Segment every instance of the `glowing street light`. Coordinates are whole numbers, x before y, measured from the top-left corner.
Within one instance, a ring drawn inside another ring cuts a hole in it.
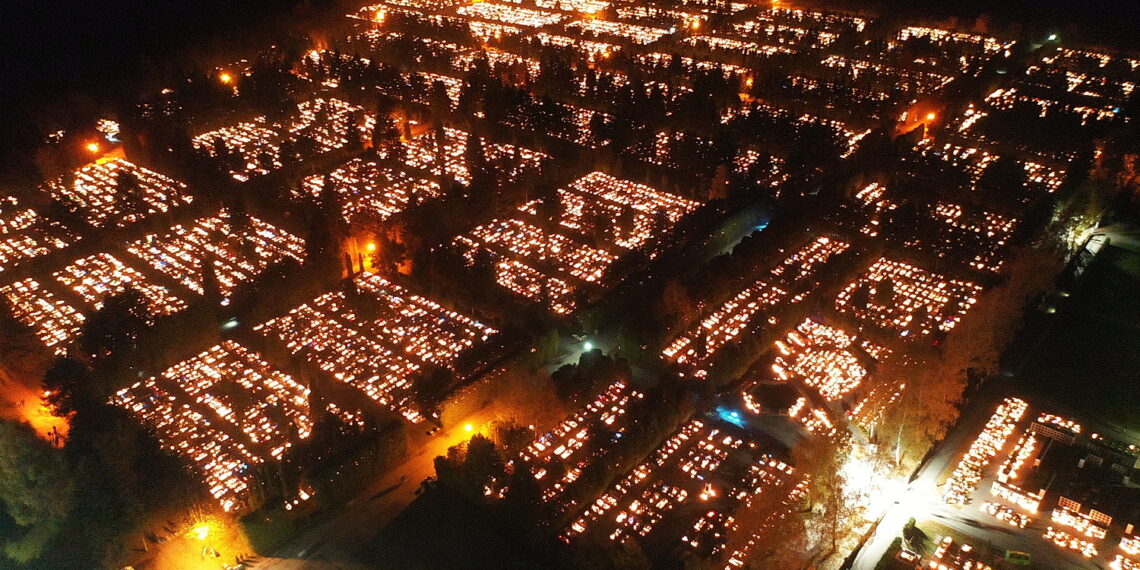
[[[926,115],[926,119],[927,121],[931,121],[935,120],[937,116],[935,112],[931,112]]]
[[[204,524],[192,529],[191,534],[196,538],[201,541],[205,541],[209,535],[210,529],[209,525]]]
[[[89,152],[94,153],[98,153],[100,150],[100,143],[93,141],[86,144],[85,147]]]
[[[369,252],[375,252],[377,248],[377,244],[374,242],[370,242],[366,244],[366,250]]]
[[[223,72],[219,74],[218,78],[221,83],[228,85],[233,82],[233,76],[227,72]]]
[[[699,495],[699,499],[702,501],[707,501],[717,496],[716,490],[711,483],[707,483],[702,490]]]

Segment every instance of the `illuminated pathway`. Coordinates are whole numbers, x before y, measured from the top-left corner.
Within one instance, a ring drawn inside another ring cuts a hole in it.
[[[937,487],[942,474],[948,474],[989,419],[1003,396],[1001,385],[991,383],[973,399],[959,421],[927,461],[921,467],[905,491],[895,498],[879,520],[873,534],[858,552],[851,567],[856,570],[873,570],[890,548],[893,540],[898,537],[909,518],[914,517],[921,525],[923,521],[937,522],[967,537],[976,545],[990,545],[994,548],[1031,552],[1038,567],[1057,568],[1099,568],[1096,564],[1077,555],[1070,556],[1042,541],[1041,521],[1025,529],[1014,529],[983,513],[980,509],[983,501],[975,499],[968,505],[957,507],[947,505],[940,499],[945,487]],[[988,489],[990,478],[986,477],[981,486]]]
[[[441,431],[429,439],[417,430],[409,431],[409,449],[419,450],[409,454],[403,462],[389,471],[345,505],[309,525],[304,533],[294,537],[252,566],[257,569],[282,570],[324,568],[370,568],[356,562],[356,550],[367,543],[416,498],[415,491],[424,479],[435,474],[434,460],[436,456],[446,456],[448,448],[467,440],[472,434],[461,427],[466,425],[485,426],[496,416],[492,408],[484,408],[450,429]]]

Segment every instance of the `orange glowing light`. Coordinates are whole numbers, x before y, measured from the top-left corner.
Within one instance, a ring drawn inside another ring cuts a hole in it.
[[[86,144],[86,148],[89,152],[96,153],[100,151],[100,146],[98,142],[93,141]]]
[[[374,242],[370,242],[365,245],[367,246],[366,247],[367,251],[372,252],[376,251],[378,245]]]
[[[228,84],[232,83],[233,77],[230,73],[222,72],[218,77],[219,81],[224,84]]]
[[[926,115],[926,120],[928,121],[932,121],[936,118],[936,114],[932,112]]]
[[[192,535],[198,539],[203,541],[206,540],[209,534],[210,528],[208,525],[202,525],[195,528],[191,531]]]
[[[464,425],[464,430],[467,432],[473,432],[474,428],[473,424],[468,423]]]
[[[690,24],[690,28],[694,30],[698,30],[699,29],[701,24],[699,20],[692,20]]]

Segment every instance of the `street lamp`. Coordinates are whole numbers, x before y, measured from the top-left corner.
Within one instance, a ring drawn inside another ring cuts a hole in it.
[[[204,524],[195,528],[191,532],[197,539],[201,541],[205,541],[208,537],[210,530],[209,525]]]
[[[217,557],[218,553],[211,545],[208,541],[211,529],[209,523],[204,523],[190,530],[189,535],[193,537],[202,543],[201,553],[200,554],[203,559],[210,557]]]
[[[98,153],[100,149],[100,144],[95,141],[91,141],[84,146],[89,152],[94,153]]]

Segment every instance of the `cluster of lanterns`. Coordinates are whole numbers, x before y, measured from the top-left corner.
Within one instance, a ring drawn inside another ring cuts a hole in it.
[[[476,321],[409,292],[374,274],[363,274],[355,279],[355,286],[372,308],[367,317],[357,313],[343,292],[328,293],[279,317],[257,326],[254,330],[263,335],[276,337],[285,343],[289,350],[314,362],[338,380],[359,389],[375,401],[403,415],[410,421],[419,422],[424,418],[415,403],[412,376],[429,363],[437,366],[450,367],[460,353],[488,340],[497,331]]]
[[[958,464],[946,485],[946,490],[943,498],[946,503],[953,505],[963,505],[977,487],[982,477],[982,471],[1003,447],[1028,407],[1025,401],[1015,398],[1006,398],[999,406]]]
[[[224,211],[215,216],[199,219],[189,225],[176,225],[162,235],[149,235],[127,246],[128,251],[198,294],[204,294],[202,270],[206,259],[211,259],[222,297],[229,297],[235,287],[260,275],[270,264],[287,259],[302,261],[305,256],[305,242],[300,238],[252,216],[239,217]]]
[[[271,459],[279,459],[295,441],[309,437],[312,429],[312,417],[308,405],[309,390],[290,377],[274,369],[257,354],[232,341],[226,341],[153,377],[118,392],[112,399],[113,403],[131,412],[154,431],[163,447],[186,458],[202,475],[211,494],[226,511],[244,508],[246,496],[254,477],[252,467]]]
[[[89,223],[97,227],[115,226],[122,227],[192,201],[185,184],[153,171],[136,165],[123,159],[114,158],[109,160],[100,160],[46,184],[45,188],[52,197],[76,208]]]

